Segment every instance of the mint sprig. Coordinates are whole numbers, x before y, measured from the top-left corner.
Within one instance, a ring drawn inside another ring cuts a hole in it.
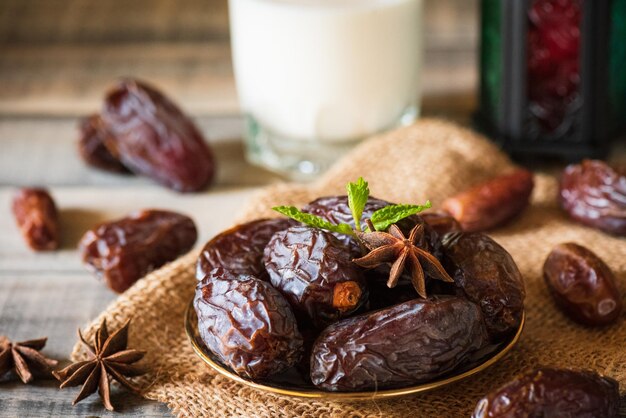
[[[429,200],[423,205],[412,205],[408,204],[390,205],[382,208],[374,212],[371,217],[371,221],[377,231],[384,231],[390,226],[407,217],[421,212],[426,209],[431,208],[431,204]]]
[[[361,219],[363,211],[368,200],[370,191],[369,190],[368,184],[361,176],[355,183],[349,182],[346,187],[348,198],[348,204],[350,209],[355,223],[356,231],[361,231]]]
[[[334,224],[325,220],[315,215],[303,212],[299,209],[293,206],[281,206],[273,207],[274,210],[284,215],[308,226],[325,230],[332,232],[355,236],[357,232],[362,232],[361,220],[365,206],[368,200],[370,191],[368,184],[361,176],[357,181],[348,183],[346,187],[348,198],[348,204],[352,214],[355,224],[354,231],[351,226],[344,223]],[[421,212],[426,209],[431,208],[431,204],[428,200],[424,205],[419,205],[403,204],[386,206],[374,212],[371,217],[370,221],[376,231],[386,231],[390,226],[407,217]]]
[[[302,223],[308,226],[322,229],[338,233],[350,235],[355,235],[355,234],[350,225],[342,223],[338,224],[333,224],[313,214],[305,213],[293,206],[278,206],[271,208],[274,210],[286,216]]]

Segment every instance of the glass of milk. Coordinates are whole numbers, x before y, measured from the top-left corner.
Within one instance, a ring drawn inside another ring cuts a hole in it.
[[[347,150],[364,137],[413,121],[418,116],[422,39],[422,0],[229,0],[233,61],[240,104],[246,118],[245,136],[248,159],[254,163],[299,179],[309,178],[322,171]]]

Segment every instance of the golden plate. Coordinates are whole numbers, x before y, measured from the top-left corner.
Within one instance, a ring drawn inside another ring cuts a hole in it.
[[[300,378],[301,383],[293,383],[294,376],[285,375],[279,378],[274,377],[270,380],[254,381],[237,375],[219,361],[206,347],[199,336],[197,319],[192,300],[185,312],[185,330],[195,352],[203,361],[220,374],[244,385],[263,391],[296,397],[339,400],[348,401],[367,399],[392,398],[412,394],[425,392],[451,384],[483,371],[503,358],[514,346],[520,338],[525,322],[525,313],[523,314],[519,328],[515,334],[508,342],[503,342],[493,355],[471,369],[437,380],[413,386],[393,389],[359,392],[331,392],[318,389],[311,384],[307,384]]]

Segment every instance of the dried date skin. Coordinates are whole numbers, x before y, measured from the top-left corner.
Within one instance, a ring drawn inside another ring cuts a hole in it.
[[[135,173],[145,175],[165,186],[180,192],[194,192],[204,188],[213,180],[215,169],[214,157],[211,150],[196,126],[175,104],[164,95],[152,87],[136,80],[123,80],[107,94],[101,115],[104,128],[112,134],[105,138],[105,144],[110,153]]]
[[[205,344],[226,365],[241,376],[254,379],[263,378],[282,372],[300,361],[303,351],[303,339],[298,329],[295,317],[288,303],[282,295],[268,283],[250,275],[236,275],[221,268],[217,268],[207,274],[204,280],[197,284],[194,305],[198,318],[198,325],[201,337]]]
[[[301,211],[313,214],[335,224],[344,223],[348,224],[354,228],[355,224],[351,210],[348,204],[348,199],[347,195],[342,195],[338,196],[328,196],[319,198],[306,205]],[[367,227],[365,220],[369,219],[375,211],[392,204],[393,203],[373,197],[369,197],[362,214],[362,230]],[[428,243],[428,248],[435,256],[439,256],[439,237],[431,227],[426,223],[424,234]],[[357,258],[363,255],[360,246],[354,238],[344,234],[334,234],[340,241],[349,246],[354,258]],[[401,220],[397,224],[404,234],[408,235],[412,228],[419,223],[423,223],[422,217],[414,215]]]
[[[523,315],[525,291],[523,278],[511,255],[502,247],[487,235],[480,233],[467,233],[457,232],[445,235],[443,239],[444,257],[444,265],[462,294],[480,306],[484,315],[490,337],[495,340],[514,332],[518,329]]]
[[[420,215],[426,225],[430,226],[441,238],[446,234],[452,232],[458,232],[462,231],[462,228],[458,221],[451,215],[444,211],[438,211],[434,212],[429,212],[421,213]]]
[[[337,391],[371,390],[397,387],[428,381],[450,372],[468,360],[470,355],[489,343],[481,311],[477,305],[463,298],[452,296],[447,296],[436,299],[416,299],[368,314],[342,320],[326,328],[318,338],[313,348],[311,359],[311,378],[313,383],[324,390]]]
[[[29,247],[36,251],[45,251],[54,250],[59,247],[59,226],[58,213],[54,201],[49,193],[45,189],[37,188],[22,188],[14,195],[12,203],[12,211],[17,224],[24,239]]]
[[[541,368],[514,379],[508,383],[492,392],[479,401],[471,418],[585,418],[617,418],[620,404],[618,382],[613,379],[601,376],[591,371],[577,371],[565,369]]]
[[[351,210],[348,204],[348,198],[346,194],[339,196],[329,196],[321,197],[309,203],[301,209],[304,213],[310,213],[335,224],[345,223],[355,228],[355,224]],[[361,229],[366,228],[365,220],[370,218],[375,211],[389,205],[391,203],[370,196],[363,209]],[[334,236],[349,247],[354,258],[359,258],[362,254],[362,250],[358,243],[353,237],[343,234],[335,233]]]
[[[111,135],[103,128],[101,118],[97,113],[81,120],[79,128],[80,132],[79,142],[78,144],[79,152],[82,158],[88,165],[111,172],[127,174],[131,172],[116,158],[109,152],[104,143],[106,136]]]
[[[555,247],[546,259],[543,269],[545,281],[556,304],[565,314],[576,321],[585,325],[594,326],[606,325],[613,322],[620,316],[623,307],[621,297],[615,282],[615,277],[609,267],[595,254],[586,248],[574,243],[564,243]]]
[[[88,269],[104,280],[108,287],[119,294],[129,288],[133,283],[146,274],[187,252],[192,248],[197,238],[197,230],[192,219],[184,215],[173,212],[160,210],[141,210],[119,220],[103,223],[86,232],[81,239],[79,246],[83,261]]]
[[[460,224],[463,230],[467,232],[477,232],[489,230],[502,225],[519,215],[529,203],[529,199],[534,187],[533,174],[527,170],[518,168],[516,171],[496,177],[483,183],[476,185],[465,191],[443,201],[442,208],[451,214]]]
[[[332,223],[345,223],[355,227],[353,216],[348,204],[348,198],[345,194],[340,196],[327,196],[316,199],[305,206],[302,211],[316,215]],[[407,237],[416,224],[424,224],[424,233],[423,238],[419,245],[431,253],[440,260],[442,259],[441,242],[441,236],[419,215],[413,215],[399,221],[397,225]],[[362,228],[366,228],[365,220],[370,218],[375,211],[393,203],[373,197],[369,197],[362,214]],[[385,264],[366,272],[369,283],[385,283],[389,280],[390,265]],[[353,237],[343,234],[332,234],[350,248],[351,258],[358,258],[365,255],[359,244]],[[404,272],[399,280],[399,285],[412,283],[409,272]],[[453,222],[457,222],[448,216]]]
[[[198,259],[196,269],[196,278],[201,281],[208,272],[217,267],[222,267],[238,274],[248,274],[263,279],[268,278],[263,261],[263,252],[267,244],[275,233],[288,228],[294,223],[287,219],[281,218],[279,219],[261,219],[238,225],[222,232],[209,241],[204,247]]]
[[[609,233],[621,236],[626,236],[626,170],[613,168],[601,161],[595,160],[586,160],[579,164],[572,164],[564,170],[560,183],[559,198],[561,206],[574,220],[585,225],[596,228]]]
[[[363,273],[351,260],[350,253],[343,244],[330,233],[314,228],[302,226],[294,226],[274,234],[264,251],[264,262],[272,284],[287,298],[297,315],[303,314],[312,320],[316,326],[323,326],[353,312],[361,306],[367,298],[368,293]]]

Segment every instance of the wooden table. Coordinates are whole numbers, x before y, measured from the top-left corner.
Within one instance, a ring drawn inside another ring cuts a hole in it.
[[[177,210],[194,217],[200,231],[199,245],[231,223],[240,206],[258,187],[280,180],[276,175],[245,163],[241,141],[241,126],[230,62],[227,27],[226,0],[106,0],[3,0],[0,11],[0,334],[15,340],[49,336],[44,353],[65,363],[76,340],[76,329],[100,313],[116,296],[82,267],[75,246],[86,229],[101,221],[122,216],[135,209],[154,207]],[[148,79],[168,93],[195,119],[215,150],[219,167],[216,185],[206,192],[189,195],[175,194],[139,177],[112,175],[85,167],[76,153],[77,119],[98,109],[105,87],[122,74]],[[442,116],[466,123],[474,106],[476,23],[476,0],[426,0],[426,67],[424,73],[424,114]],[[35,254],[27,249],[10,215],[10,199],[17,186],[40,185],[49,187],[60,208],[63,233],[62,249],[56,252]],[[95,395],[72,407],[78,389],[58,390],[55,382],[36,382],[28,387],[14,381],[0,383],[0,416],[12,417],[43,416],[120,416],[105,411]],[[113,402],[127,416],[170,416],[167,407],[114,389]]]

